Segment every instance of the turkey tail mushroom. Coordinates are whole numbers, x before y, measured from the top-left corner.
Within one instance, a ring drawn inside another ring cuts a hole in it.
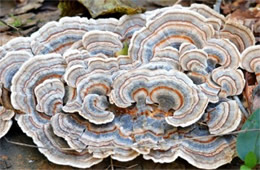
[[[242,68],[249,72],[254,73],[255,73],[258,84],[260,84],[260,45],[255,46],[249,47],[242,53],[242,60],[241,64]]]
[[[180,157],[199,168],[206,169],[216,168],[231,161],[235,154],[236,136],[229,134],[240,128],[243,117],[236,101],[230,100],[230,95],[235,98],[242,93],[245,83],[244,76],[239,66],[249,72],[255,73],[260,84],[260,46],[253,46],[255,42],[252,32],[241,24],[229,21],[224,17],[205,5],[194,4],[190,7],[173,6],[135,15],[125,15],[118,19],[111,18],[105,19],[92,19],[77,17],[65,17],[57,21],[49,22],[29,37],[21,37],[13,39],[0,48],[0,138],[4,136],[10,128],[14,116],[22,131],[32,138],[41,153],[54,163],[80,168],[88,168],[100,162],[107,157],[124,162],[132,160],[140,155],[155,162],[169,163]]]

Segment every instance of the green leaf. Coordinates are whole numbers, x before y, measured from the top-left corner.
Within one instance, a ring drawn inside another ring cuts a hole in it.
[[[125,1],[119,0],[108,0],[104,1],[98,0],[78,0],[78,2],[79,2],[85,6],[88,10],[93,18],[95,18],[101,15],[105,15],[118,13],[125,14],[133,14],[140,13],[144,11],[144,9],[138,6],[134,3],[131,3],[131,1],[123,0]]]
[[[256,154],[254,152],[250,152],[246,155],[245,160],[245,165],[251,168],[255,167],[257,163],[257,161]]]
[[[238,155],[241,159],[245,161],[247,153],[251,151],[254,153],[255,153],[258,163],[260,163],[260,130],[259,132],[260,126],[260,109],[258,109],[251,115],[245,123],[242,128],[242,130],[249,130],[238,135],[236,147]],[[250,129],[257,129],[259,130],[250,131]]]
[[[242,165],[240,168],[240,170],[253,170],[251,168],[246,166],[247,165]]]
[[[127,42],[124,42],[124,44],[123,49],[122,49],[116,53],[117,56],[122,55],[128,55],[128,46],[129,46]]]

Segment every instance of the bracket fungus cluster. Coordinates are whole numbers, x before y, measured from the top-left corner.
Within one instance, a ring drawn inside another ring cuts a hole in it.
[[[223,16],[204,5],[195,4],[190,7],[174,6],[160,9],[136,15],[124,16],[119,19],[100,19],[96,20],[77,17],[65,17],[56,22],[49,22],[29,37],[21,37],[12,40],[0,48],[0,138],[10,129],[13,115],[24,133],[31,137],[41,152],[52,162],[82,168],[86,168],[98,163],[108,156],[120,161],[129,161],[140,155],[155,162],[164,163],[171,163],[179,156],[198,168],[210,169],[216,168],[231,161],[235,154],[235,147],[236,137],[228,133],[239,129],[244,118],[238,104],[233,98],[241,94],[245,85],[245,81],[241,68],[249,72],[254,72],[260,84],[260,46],[254,46],[255,42],[252,32],[242,25],[229,21]],[[128,55],[118,55],[125,45],[129,46]]]

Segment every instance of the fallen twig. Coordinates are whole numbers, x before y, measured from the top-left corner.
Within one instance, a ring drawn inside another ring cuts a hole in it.
[[[216,0],[216,2],[213,6],[213,7],[216,12],[220,13],[220,7],[222,0]]]
[[[130,169],[135,167],[139,165],[137,164],[132,165],[125,168],[127,169]]]
[[[181,3],[182,0],[179,0],[175,2],[174,5],[176,5],[180,3]]]
[[[5,20],[0,19],[0,23],[1,22],[5,25],[12,29],[13,29],[19,33],[21,35],[23,35],[19,28],[16,27],[11,25],[4,21]]]
[[[110,160],[111,170],[114,170],[113,161],[111,157],[110,156]]]
[[[241,111],[244,115],[247,119],[249,117],[249,113],[247,111],[238,97],[239,96],[234,96],[233,98],[237,103]]]

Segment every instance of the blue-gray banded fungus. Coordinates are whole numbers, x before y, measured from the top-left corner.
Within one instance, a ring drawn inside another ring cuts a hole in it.
[[[113,159],[121,161],[131,161],[141,154],[145,159],[160,163],[169,163],[180,157],[199,168],[208,169],[216,168],[231,161],[235,154],[236,136],[227,134],[240,128],[244,117],[240,110],[238,104],[229,96],[237,96],[241,94],[246,82],[241,69],[255,73],[259,82],[260,73],[259,46],[254,46],[255,41],[252,32],[243,25],[229,21],[223,16],[205,5],[194,4],[190,7],[183,7],[179,5],[159,9],[136,15],[125,15],[118,19],[109,18],[96,20],[78,17],[65,17],[57,21],[49,22],[29,37],[21,37],[13,39],[0,48],[0,138],[6,134],[11,126],[13,116],[23,132],[30,136],[40,151],[53,163],[81,168],[88,168],[100,162],[109,156]],[[128,47],[127,54],[120,52]]]

